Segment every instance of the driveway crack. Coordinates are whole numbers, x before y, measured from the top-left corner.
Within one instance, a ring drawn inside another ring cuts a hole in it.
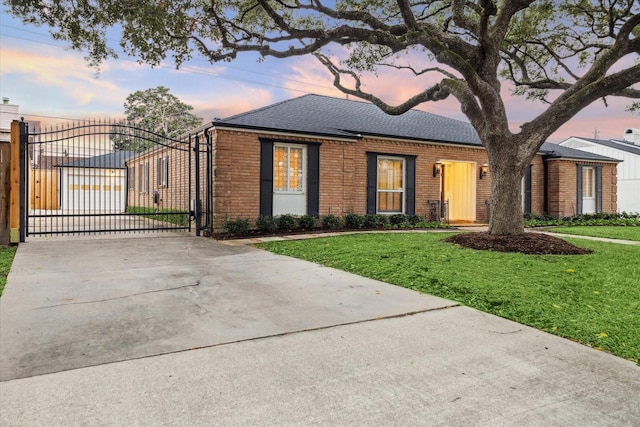
[[[65,303],[46,306],[39,307],[35,308],[35,310],[51,308],[60,307],[60,306],[77,305],[92,304],[124,299],[144,295],[156,293],[172,291],[191,288],[199,286],[201,283],[201,279],[198,279],[194,284],[184,285],[171,288],[148,291],[132,294],[116,297],[90,301],[74,302]]]

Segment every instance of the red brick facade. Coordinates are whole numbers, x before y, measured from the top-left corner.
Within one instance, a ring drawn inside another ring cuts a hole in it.
[[[440,177],[433,177],[435,161],[467,163],[469,171],[473,168],[473,192],[475,196],[474,222],[483,223],[488,221],[487,202],[490,196],[491,171],[484,179],[479,179],[480,166],[488,160],[484,148],[451,144],[418,142],[368,137],[344,140],[258,132],[221,128],[209,130],[212,140],[213,212],[215,228],[220,228],[226,219],[247,218],[254,220],[261,214],[261,140],[266,139],[284,143],[303,144],[319,144],[319,189],[318,212],[320,216],[331,214],[342,216],[350,212],[361,214],[367,213],[367,157],[370,152],[386,155],[409,156],[415,159],[415,214],[428,216],[428,201],[441,199],[442,183]],[[138,187],[139,177],[135,178],[135,189],[129,189],[129,205],[153,206],[153,191],[159,191],[161,207],[185,209],[189,203],[186,177],[189,171],[188,158],[185,153],[164,149],[154,151],[129,162],[129,168],[135,167],[137,175],[145,162],[149,161],[149,193],[142,193]],[[577,198],[576,179],[577,161],[553,158],[544,161],[541,154],[534,158],[531,168],[531,213],[545,214],[545,198],[549,214],[560,217],[575,215]],[[602,167],[602,211],[616,212],[616,165],[612,163],[583,163]],[[158,157],[169,157],[169,184],[167,188],[158,185]],[[201,188],[205,187],[205,156],[201,153]],[[547,187],[545,195],[545,161],[547,169],[546,178]],[[192,163],[191,174],[196,169]]]

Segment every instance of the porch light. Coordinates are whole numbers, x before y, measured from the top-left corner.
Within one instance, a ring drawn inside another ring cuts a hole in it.
[[[442,167],[443,165],[440,159],[437,159],[434,165],[433,172],[433,177],[439,177],[441,174]]]
[[[489,169],[489,167],[487,163],[483,163],[480,169],[479,179],[483,179],[487,174]]]

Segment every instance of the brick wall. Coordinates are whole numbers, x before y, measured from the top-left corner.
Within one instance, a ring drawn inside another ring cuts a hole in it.
[[[477,162],[476,169],[488,159],[483,149],[366,138],[358,141],[339,141],[299,137],[274,138],[271,134],[218,129],[214,138],[214,218],[216,227],[220,227],[225,219],[248,218],[253,220],[259,216],[260,182],[260,137],[286,142],[311,142],[320,143],[320,184],[319,211],[320,215],[332,214],[342,216],[350,212],[366,214],[367,191],[367,151],[405,156],[416,156],[416,214],[424,215],[428,213],[428,200],[440,200],[440,178],[433,178],[433,165],[439,158],[454,161]],[[490,173],[486,179],[476,181],[476,220],[481,223],[487,220],[485,201],[489,198],[490,186]],[[541,196],[538,205],[542,205]]]
[[[578,163],[585,166],[602,166],[602,212],[616,212],[617,208],[617,198],[616,194],[617,180],[616,176],[617,170],[616,164],[589,162],[576,162],[576,160],[552,159],[548,159],[548,184],[547,193],[549,210],[548,214],[555,217],[559,217],[572,216],[577,214],[577,167]]]
[[[215,228],[220,228],[226,218],[257,218],[260,212],[260,137],[285,142],[320,143],[320,168],[319,215],[332,214],[342,216],[350,212],[365,214],[367,202],[367,152],[404,156],[416,156],[415,211],[417,215],[428,215],[428,200],[440,200],[440,178],[433,178],[433,165],[439,159],[446,161],[475,162],[475,174],[479,172],[479,166],[487,161],[485,150],[477,148],[397,141],[374,138],[366,138],[356,141],[295,137],[274,138],[273,134],[225,130],[218,130],[212,134],[213,150],[213,183]],[[135,189],[128,188],[128,205],[188,210],[190,199],[195,198],[195,168],[193,155],[189,156],[189,151],[170,148],[160,148],[140,155],[128,162],[130,168],[135,168]],[[550,215],[560,217],[576,214],[576,160],[548,159],[547,201]],[[603,212],[616,212],[616,165],[585,162],[580,164],[603,166]],[[536,156],[532,163],[532,213],[544,214],[544,166],[541,156]],[[487,222],[486,202],[490,196],[491,171],[485,179],[475,179],[476,207],[476,222]],[[165,156],[169,157],[169,185],[165,187],[158,183],[157,159]],[[145,162],[149,162],[149,192],[141,192],[139,175]],[[204,200],[206,181],[206,154],[201,150],[200,158],[201,180],[201,196]],[[160,194],[160,202],[157,206],[153,202],[154,190]]]

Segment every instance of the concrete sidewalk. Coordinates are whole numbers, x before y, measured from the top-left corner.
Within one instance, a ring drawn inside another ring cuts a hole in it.
[[[20,245],[0,307],[0,426],[103,425],[592,425],[633,426],[640,418],[640,368],[633,363],[539,331],[444,300],[317,265],[272,254],[250,247],[224,245],[201,237],[164,237],[124,239],[39,241]]]

